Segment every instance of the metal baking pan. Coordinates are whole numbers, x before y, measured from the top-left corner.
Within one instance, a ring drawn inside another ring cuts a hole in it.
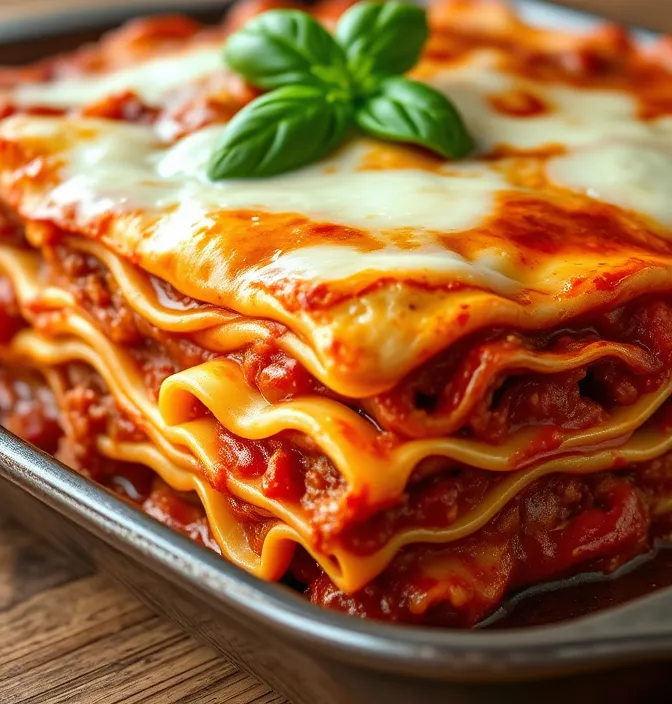
[[[0,427],[0,508],[67,552],[89,562],[124,585],[151,608],[168,617],[297,704],[370,704],[373,700],[393,704],[500,704],[543,701],[547,704],[595,702],[597,697],[617,703],[672,701],[672,590],[663,590],[610,610],[549,626],[502,630],[455,631],[393,625],[363,621],[313,606],[286,586],[262,582],[154,520]],[[41,55],[96,34],[97,30],[73,21],[68,35],[0,46],[0,65],[17,58]],[[524,3],[529,13],[554,21],[547,5]],[[561,10],[557,21],[577,23],[588,20]]]
[[[485,704],[532,701],[532,697],[542,697],[545,704],[594,702],[597,694],[622,703],[668,701],[672,688],[672,672],[668,660],[672,654],[672,591],[664,590],[618,608],[553,626],[497,631],[456,631],[391,625],[363,621],[313,606],[286,586],[261,581],[161,524],[0,427],[0,505],[38,534],[114,577],[151,608],[168,617],[283,694],[294,704],[370,704],[371,700],[394,704]]]

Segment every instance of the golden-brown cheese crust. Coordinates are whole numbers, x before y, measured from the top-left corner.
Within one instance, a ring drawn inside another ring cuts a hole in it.
[[[0,122],[0,196],[27,221],[47,222],[95,239],[190,296],[257,318],[269,318],[285,324],[313,349],[332,389],[361,398],[391,387],[411,369],[471,331],[488,326],[536,329],[555,327],[574,316],[652,292],[668,292],[672,283],[671,211],[660,181],[672,173],[672,121],[660,96],[671,84],[664,49],[644,51],[631,45],[622,33],[608,28],[582,37],[525,27],[501,4],[470,1],[438,3],[431,12],[433,32],[427,53],[414,75],[444,90],[460,105],[479,145],[478,153],[458,164],[445,164],[419,150],[356,140],[322,164],[267,182],[213,185],[203,182],[203,159],[219,132],[216,124],[168,142],[156,125],[133,125],[72,115],[54,117],[14,116]],[[207,39],[196,41],[184,26],[172,39],[173,51],[202,51]],[[205,69],[197,60],[182,78],[199,83]],[[43,85],[44,102],[55,99],[59,81]],[[167,85],[164,93],[173,100],[185,87]],[[167,111],[155,89],[144,98]],[[128,79],[142,99],[143,83]],[[30,96],[39,101],[40,87],[30,86]],[[170,60],[164,45],[157,59]],[[79,94],[75,112],[81,112],[83,98]]]

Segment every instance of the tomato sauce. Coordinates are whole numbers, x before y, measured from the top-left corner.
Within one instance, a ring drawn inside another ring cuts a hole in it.
[[[672,354],[672,340],[666,331],[672,329],[672,307],[662,299],[643,297],[614,310],[577,320],[571,327],[525,335],[511,330],[492,330],[471,334],[417,369],[390,391],[362,401],[336,395],[278,347],[274,339],[258,341],[228,357],[239,365],[245,381],[274,405],[307,395],[320,395],[350,406],[380,429],[380,442],[391,447],[405,439],[454,435],[494,445],[504,442],[511,434],[529,427],[538,431],[513,460],[521,465],[555,452],[569,433],[605,423],[614,409],[632,404],[667,381]],[[324,548],[338,538],[356,552],[376,551],[398,530],[410,527],[445,527],[467,511],[500,478],[487,472],[458,468],[458,473],[473,478],[474,486],[449,474],[456,469],[450,462],[431,459],[423,464],[436,466],[425,482],[413,480],[394,506],[369,506],[365,496],[354,496],[332,462],[306,438],[287,432],[265,440],[242,440],[218,425],[219,460],[207,478],[214,488],[225,492],[230,477],[260,481],[262,491],[270,499],[296,506],[310,521],[316,543]],[[127,350],[138,366],[150,394],[156,399],[161,382],[170,375],[218,356],[184,336],[165,333],[141,318],[125,301],[109,271],[97,259],[59,244],[57,237],[44,251],[54,283],[70,290],[97,327]],[[532,373],[508,361],[521,351],[533,355],[552,354],[569,358],[591,345],[604,345],[617,342],[625,352],[558,373]],[[187,310],[202,305],[152,277],[151,284],[160,293],[162,303],[176,310]],[[199,405],[193,418],[210,413]],[[423,469],[417,467],[415,477],[421,477]]]
[[[558,475],[538,480],[522,492],[480,530],[466,538],[442,546],[416,545],[403,549],[382,574],[361,591],[348,596],[336,588],[309,557],[299,549],[290,573],[314,602],[359,616],[444,626],[473,626],[496,609],[508,593],[527,586],[581,572],[601,571],[609,573],[648,550],[654,537],[669,534],[664,520],[653,521],[663,502],[672,500],[672,454],[631,469],[582,477]],[[13,369],[0,374],[0,422],[34,443],[60,456],[80,471],[134,503],[150,515],[217,551],[203,510],[195,497],[172,491],[144,466],[114,462],[99,455],[90,439],[104,431],[117,440],[143,440],[142,433],[115,408],[100,381],[81,364],[67,370],[68,393],[59,406],[38,376],[23,377]],[[382,545],[397,531],[416,525],[447,526],[465,509],[476,505],[490,485],[492,474],[471,469],[449,470],[434,467],[420,468],[401,504],[342,534],[343,543],[355,553],[368,554]],[[289,460],[285,454],[291,446],[278,443],[272,448],[246,443],[237,447],[236,470],[241,477],[269,476],[266,486],[285,495]],[[267,532],[277,521],[269,514],[225,493],[252,549],[260,553]],[[311,492],[322,500],[328,487],[322,474],[312,478]],[[297,473],[289,484],[299,486]]]

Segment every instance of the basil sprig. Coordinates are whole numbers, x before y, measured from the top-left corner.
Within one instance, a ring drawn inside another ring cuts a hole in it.
[[[386,140],[413,143],[427,148],[447,158],[465,157],[471,150],[473,145],[469,135],[456,108],[441,94],[424,84],[410,80],[402,76],[394,76],[384,79],[381,83],[378,91],[365,99],[355,115],[357,125],[364,131]],[[446,125],[451,125],[451,129],[446,129]]]
[[[352,105],[349,101],[329,100],[322,88],[311,85],[293,85],[281,87],[254,100],[234,116],[225,129],[223,138],[210,163],[211,172],[225,174],[227,178],[260,177],[294,169],[325,156],[343,139],[351,123],[353,115]]]
[[[426,13],[420,7],[399,2],[361,2],[350,9],[340,18],[334,37],[308,13],[295,10],[272,10],[258,15],[228,39],[224,52],[226,64],[253,85],[270,91],[248,104],[226,125],[222,138],[209,163],[208,172],[211,179],[268,177],[300,167],[323,158],[343,140],[353,123],[366,132],[382,139],[420,145],[447,158],[458,158],[466,155],[474,146],[456,107],[443,95],[426,85],[398,75],[413,67],[418,60],[428,36]]]
[[[269,89],[296,84],[335,85],[347,88],[349,85],[345,54],[329,32],[307,13],[296,10],[272,10],[260,14],[228,39],[224,51],[224,58],[229,67],[241,75],[251,84],[263,89]]]
[[[375,81],[380,77],[404,73],[412,68],[419,60],[423,47],[429,36],[426,12],[421,8],[415,5],[396,2],[363,2],[354,6],[342,16],[337,26],[335,36],[337,41],[345,52],[349,71],[356,83],[365,93],[375,89]]]

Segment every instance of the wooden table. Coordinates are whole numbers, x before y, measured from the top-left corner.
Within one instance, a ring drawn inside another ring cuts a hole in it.
[[[21,528],[0,516],[0,703],[5,704],[141,704],[286,704],[284,699],[182,632],[169,622],[155,615],[108,579],[56,552]]]

